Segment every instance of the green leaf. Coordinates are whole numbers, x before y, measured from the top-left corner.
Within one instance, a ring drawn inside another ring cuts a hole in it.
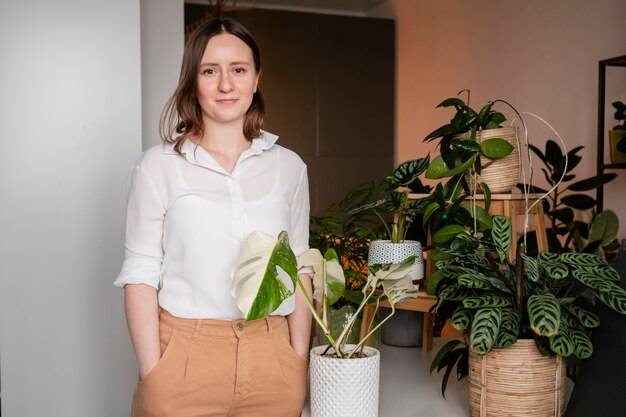
[[[621,314],[626,314],[626,292],[620,287],[609,281],[611,288],[609,291],[601,291],[597,290],[593,292],[601,301],[609,307]]]
[[[511,346],[518,338],[520,327],[520,315],[518,311],[511,308],[502,308],[502,319],[495,346],[499,348],[505,348]]]
[[[608,210],[598,213],[591,223],[589,229],[589,241],[601,241],[600,246],[606,246],[612,242],[616,238],[619,227],[619,220],[616,214],[612,210]]]
[[[579,269],[585,270],[585,271],[593,273],[610,281],[618,283],[621,281],[621,277],[616,269],[611,266],[607,264],[608,265],[600,265],[577,267]]]
[[[558,256],[561,262],[568,264],[581,266],[590,267],[597,265],[606,265],[606,261],[604,259],[597,255],[585,253],[571,253],[563,253]]]
[[[547,213],[549,217],[550,216],[553,217],[566,224],[567,224],[571,223],[574,219],[574,211],[570,208],[564,208],[552,211],[551,211]]]
[[[458,331],[462,330],[467,329],[472,320],[473,316],[473,310],[465,309],[459,305],[455,310],[450,318],[450,322],[454,327]]]
[[[512,229],[511,224],[508,218],[504,216],[494,216],[492,220],[493,220],[492,236],[495,244],[503,251],[507,253],[510,248],[512,243]]]
[[[441,348],[436,355],[431,363],[430,370],[430,374],[437,368],[438,368],[444,357],[457,346],[462,342],[459,340],[453,340],[448,342],[443,346]]]
[[[430,275],[426,281],[426,288],[427,294],[431,295],[435,295],[437,286],[439,284],[440,280],[444,278],[443,272],[441,270],[437,270]]]
[[[475,158],[474,156],[460,165],[454,168],[450,169],[446,164],[441,156],[437,156],[431,163],[426,171],[425,177],[429,179],[439,179],[456,175],[469,169],[474,162]]]
[[[589,337],[584,332],[577,329],[571,329],[570,334],[574,347],[574,355],[579,359],[586,359],[590,357],[593,353],[593,345]]]
[[[483,231],[488,230],[492,228],[492,219],[490,215],[489,215],[487,211],[481,207],[470,204],[463,204],[459,207],[466,210],[474,219],[474,210],[476,215],[475,218],[477,222],[479,231]]]
[[[461,150],[469,152],[481,152],[481,146],[476,142],[469,139],[456,138],[451,140],[451,145]]]
[[[561,325],[559,329],[558,333],[551,337],[550,338],[550,347],[553,352],[564,357],[571,356],[574,352],[574,343],[571,335],[571,331],[565,325]]]
[[[423,225],[426,225],[431,216],[436,210],[440,208],[440,205],[436,202],[431,202],[426,208],[424,212],[423,219]]]
[[[509,299],[497,293],[483,293],[483,294],[471,296],[468,296],[460,300],[465,308],[476,309],[492,307],[501,307],[510,306],[511,304]]]
[[[488,129],[496,128],[500,128],[502,123],[506,121],[506,117],[500,112],[493,112],[491,115],[488,125],[485,127]]]
[[[560,146],[556,142],[552,140],[548,140],[546,143],[546,150],[545,155],[547,164],[553,167],[557,167],[559,162],[563,156]]]
[[[561,308],[559,303],[555,296],[549,293],[543,294],[534,294],[529,297],[527,303],[527,307],[531,329],[538,335],[550,337],[554,335],[558,332],[560,324]]]
[[[496,289],[506,293],[510,293],[511,292],[501,280],[497,278],[490,276],[485,275],[475,272],[471,274],[463,274],[458,276],[458,283],[468,288],[485,289]]]
[[[573,195],[568,195],[561,198],[561,203],[573,208],[581,210],[585,210],[593,208],[596,204],[596,201],[592,198],[585,194],[571,194]]]
[[[477,117],[477,122],[478,126],[483,127],[485,127],[493,105],[492,103],[489,103],[482,107]]]
[[[470,346],[477,354],[486,354],[491,350],[495,343],[498,333],[502,316],[501,310],[498,308],[482,308],[477,310],[474,316],[470,332]]]
[[[472,290],[456,284],[446,287],[437,294],[438,298],[443,300],[454,301],[460,301],[465,299],[473,294]]]
[[[499,138],[490,138],[492,139],[487,139],[480,142],[480,146],[482,154],[487,157],[493,159],[503,158],[508,155],[513,151],[513,147],[510,143],[503,139]]]
[[[566,189],[577,192],[584,191],[589,191],[597,188],[602,185],[606,184],[616,178],[617,174],[613,173],[608,173],[599,175],[583,180],[577,182],[569,185]]]
[[[460,234],[455,237],[450,246],[451,250],[461,253],[472,253],[478,248],[479,244],[477,240],[471,236],[466,234]]]
[[[575,317],[577,318],[581,325],[587,328],[597,328],[600,324],[600,320],[598,316],[584,309],[572,304],[567,304],[562,306],[568,311]]]
[[[538,282],[540,279],[539,267],[538,263],[535,259],[524,254],[521,254],[523,261],[524,272],[529,279],[534,282]]]
[[[453,224],[444,227],[436,232],[432,237],[433,242],[437,244],[441,244],[449,242],[461,233],[466,234],[466,231],[464,227],[460,225]]]
[[[564,264],[559,262],[555,262],[547,265],[545,267],[546,272],[549,277],[554,280],[561,280],[565,278],[569,275],[569,268]]]
[[[385,178],[385,182],[394,188],[402,186],[407,186],[426,170],[430,162],[429,154],[428,156],[418,159],[408,161],[401,164],[395,169],[391,175]]]
[[[497,338],[496,337],[495,347],[500,348],[507,348],[517,341],[518,334],[512,330],[508,330],[506,329],[500,328]]]
[[[429,142],[433,140],[447,135],[451,135],[457,133],[457,129],[453,126],[451,124],[447,124],[438,128],[432,132],[424,138],[424,141]]]
[[[544,266],[548,264],[556,262],[560,260],[566,263],[570,262],[568,260],[563,258],[561,254],[548,252],[543,252],[543,251],[538,254],[538,255],[537,259],[540,265]]]
[[[454,98],[449,98],[445,100],[435,107],[437,108],[444,107],[442,108],[454,106],[461,109],[466,108],[466,105],[464,101],[458,98],[452,97]]]
[[[231,294],[235,297],[238,307],[244,314],[247,320],[253,320],[265,317],[275,311],[285,299],[289,298],[295,292],[289,289],[278,273],[279,266],[291,279],[294,289],[297,278],[297,264],[296,259],[289,245],[288,235],[286,231],[282,231],[278,236],[278,240],[266,234],[259,232],[252,232],[243,243],[238,257],[233,264],[232,273]]]
[[[486,183],[482,182],[480,182],[480,188],[482,189],[484,197],[484,212],[489,213],[491,201],[491,192],[489,187]]]

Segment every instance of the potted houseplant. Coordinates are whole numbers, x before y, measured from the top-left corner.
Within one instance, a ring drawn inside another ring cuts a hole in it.
[[[323,304],[321,318],[308,295],[297,273],[298,267],[296,258],[290,248],[287,233],[283,230],[276,239],[260,232],[254,232],[247,237],[242,246],[240,254],[233,265],[231,293],[237,300],[237,304],[247,320],[255,320],[270,314],[278,308],[283,301],[292,295],[297,285],[301,288],[315,320],[329,341],[328,345],[311,349],[311,412],[313,417],[337,416],[376,417],[378,413],[379,352],[373,348],[364,346],[365,342],[383,323],[374,324],[373,320],[369,325],[365,336],[355,344],[348,344],[347,339],[351,328],[355,325],[356,318],[368,302],[378,303],[385,298],[392,307],[393,314],[395,304],[417,296],[417,289],[408,275],[414,261],[413,257],[409,257],[403,263],[370,265],[367,281],[362,291],[363,295],[356,313],[338,337],[334,337],[330,329],[326,306],[338,300],[345,288],[345,276],[335,251],[331,249],[323,255],[316,249],[311,249],[299,256],[299,263],[314,268],[314,298]]]
[[[563,381],[565,373],[563,358],[573,354],[580,358],[589,357],[594,350],[588,332],[599,325],[599,319],[589,308],[591,294],[598,301],[621,313],[626,315],[626,292],[616,284],[620,279],[619,274],[601,256],[585,253],[553,253],[543,252],[534,257],[524,255],[519,247],[515,261],[508,258],[507,253],[512,244],[510,220],[502,216],[494,216],[492,229],[480,239],[467,234],[459,234],[448,249],[440,249],[436,257],[438,269],[428,282],[428,289],[440,298],[435,313],[449,319],[456,328],[463,331],[465,343],[455,340],[444,345],[432,361],[431,370],[445,371],[442,383],[442,394],[455,365],[457,379],[470,375],[468,388],[471,416],[526,415],[561,415],[563,411]]]
[[[387,235],[387,239],[373,240],[370,245],[368,256],[368,264],[372,265],[379,264],[400,263],[411,256],[415,259],[410,275],[415,284],[420,283],[424,276],[422,246],[419,241],[406,239],[407,231],[419,212],[433,199],[431,197],[415,200],[409,200],[408,196],[409,192],[420,193],[430,192],[430,187],[423,185],[419,177],[428,168],[430,161],[430,156],[420,158],[402,163],[388,176],[383,181],[377,192],[371,196],[371,201],[367,201],[351,210],[349,214],[353,216],[366,212],[374,214],[380,221]],[[423,313],[404,310],[400,310],[382,329],[382,342],[389,345],[400,346],[415,346],[421,344],[423,320]],[[382,309],[383,316],[390,312],[386,309]]]
[[[589,252],[602,256],[606,253],[614,253],[620,248],[613,242],[619,229],[619,221],[614,212],[609,209],[597,214],[591,210],[596,206],[596,200],[584,193],[608,183],[616,178],[616,173],[606,173],[583,179],[577,179],[574,170],[581,162],[582,157],[579,153],[584,147],[579,145],[564,154],[554,140],[548,140],[543,151],[530,143],[529,148],[543,164],[542,170],[549,186],[554,189],[549,193],[544,189],[533,185],[521,183],[517,185],[519,189],[547,196],[543,200],[544,210],[549,220],[546,230],[548,245],[551,252],[559,253],[566,252]],[[526,253],[537,254],[537,246],[535,232],[528,232]],[[577,213],[589,212],[590,222],[583,221]]]
[[[426,172],[426,178],[435,179],[450,177],[462,173],[467,173],[466,178],[471,183],[469,187],[479,192],[487,186],[493,193],[507,193],[513,188],[519,179],[520,174],[518,133],[516,127],[501,127],[506,118],[503,114],[494,110],[493,106],[497,101],[487,103],[478,112],[469,106],[470,90],[462,90],[467,91],[468,97],[467,103],[459,98],[448,98],[437,106],[445,108],[452,107],[456,110],[451,122],[438,128],[425,137],[424,142],[439,140],[440,155],[433,160]]]
[[[609,131],[609,135],[611,151],[610,150],[611,161],[614,163],[626,163],[626,105],[620,101],[612,102],[613,107],[617,110],[614,115],[619,124]]]

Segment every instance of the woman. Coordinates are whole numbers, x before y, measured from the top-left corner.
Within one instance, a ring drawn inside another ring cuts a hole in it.
[[[139,381],[133,399],[133,417],[164,416],[294,417],[300,415],[305,395],[311,316],[301,292],[285,301],[273,315],[263,320],[245,322],[229,292],[231,266],[245,237],[256,230],[276,236],[283,230],[288,230],[293,251],[297,256],[308,248],[309,203],[306,166],[296,154],[275,144],[278,136],[259,130],[265,110],[258,85],[261,68],[258,46],[248,31],[236,21],[225,18],[208,21],[195,31],[186,44],[178,87],[165,107],[161,122],[163,145],[147,149],[133,169],[130,183],[126,238],[126,257],[115,285],[125,288],[125,308],[128,325],[139,367]],[[310,279],[308,275],[304,281],[310,292]]]

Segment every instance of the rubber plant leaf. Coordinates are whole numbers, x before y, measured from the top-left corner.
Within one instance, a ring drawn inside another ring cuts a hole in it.
[[[247,321],[262,318],[274,312],[281,304],[286,299],[293,295],[297,277],[297,261],[289,245],[288,233],[284,231],[279,234],[278,239],[261,232],[253,232],[243,242],[240,252],[231,269],[231,295],[235,297],[238,308],[243,312]],[[285,272],[283,274],[279,273],[279,269]]]
[[[314,271],[313,282],[314,290],[313,297],[318,301],[322,302],[325,295],[328,305],[335,303],[343,294],[345,290],[345,276],[337,255],[334,249],[329,249],[323,257],[318,249],[311,248],[306,251],[298,257],[298,262],[299,266],[311,266]]]

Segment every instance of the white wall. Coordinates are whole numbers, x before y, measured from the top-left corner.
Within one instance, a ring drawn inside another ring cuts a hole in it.
[[[423,156],[430,150],[421,140],[431,131],[450,120],[450,111],[433,108],[444,99],[453,96],[461,89],[472,89],[472,102],[476,106],[493,99],[506,99],[520,110],[536,113],[550,122],[564,138],[569,149],[579,145],[586,146],[582,153],[583,161],[575,172],[580,179],[595,175],[598,65],[599,60],[626,54],[626,3],[622,0],[550,0],[503,1],[499,0],[389,0],[397,19],[397,91],[398,161]],[[620,170],[618,179],[607,188],[604,207],[614,209],[622,220],[620,236],[626,239],[626,208],[623,191],[626,186],[626,170]],[[531,142],[543,149],[546,140],[555,136],[533,122]],[[626,77],[613,82],[619,96],[626,94]],[[536,177],[536,185],[546,185],[540,172]]]
[[[165,103],[173,93],[178,81],[184,46],[184,0],[141,0],[141,28],[142,96],[143,143],[144,149],[161,142],[158,129],[161,112]]]
[[[130,166],[141,150],[140,33],[140,0],[111,0],[106,2],[91,0],[23,1],[3,1],[0,6],[0,135],[2,146],[0,165],[0,275],[0,356],[2,389],[2,415],[8,417],[115,417],[128,415],[136,369],[123,315],[122,292],[111,285],[122,260],[126,179]]]

